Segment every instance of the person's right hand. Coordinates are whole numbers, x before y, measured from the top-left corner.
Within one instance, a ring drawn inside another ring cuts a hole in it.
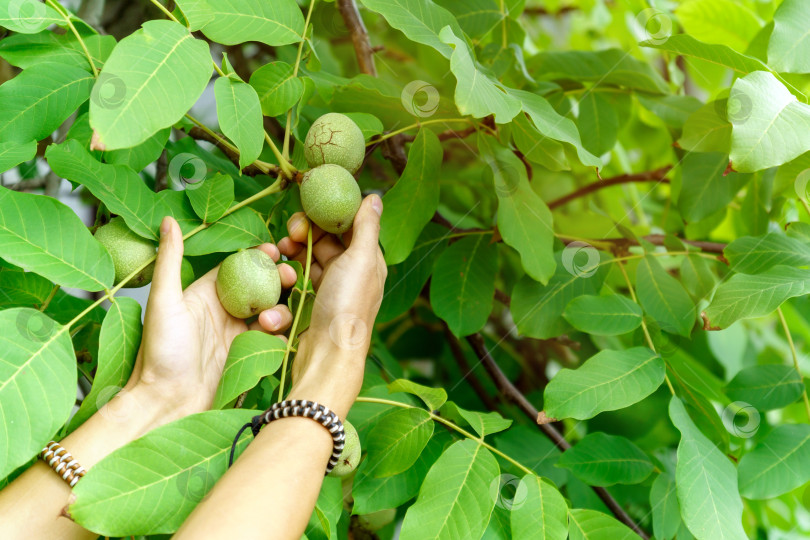
[[[317,292],[309,328],[302,334],[293,370],[293,386],[289,397],[317,401],[333,409],[339,416],[344,417],[360,390],[373,325],[382,300],[387,269],[378,241],[382,201],[377,195],[369,195],[363,202],[355,218],[352,230],[343,235],[343,241],[313,226],[313,257],[310,275]],[[303,213],[296,213],[288,221],[289,236],[281,240],[278,245],[281,253],[305,265],[307,235],[310,224]]]

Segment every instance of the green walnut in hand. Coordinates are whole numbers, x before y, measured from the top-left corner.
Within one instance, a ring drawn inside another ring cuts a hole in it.
[[[333,469],[328,476],[341,477],[346,476],[352,473],[356,468],[359,463],[361,456],[361,447],[358,433],[352,424],[345,420],[343,421],[345,436],[345,444],[337,465]]]
[[[276,265],[270,256],[258,249],[239,250],[226,258],[221,264],[218,271],[216,282],[216,289],[220,302],[227,312],[237,318],[246,319],[276,305],[279,299],[281,290],[280,276]]]
[[[365,140],[362,132],[356,124],[348,117],[339,113],[327,113],[316,120],[308,131],[305,141],[304,154],[309,167],[316,167],[326,164],[339,165],[354,175],[362,165],[365,154]]]
[[[324,230],[336,234],[340,234],[351,228],[353,221],[362,201],[362,194],[353,176],[345,169],[337,165],[327,164],[312,169],[305,174],[300,189],[301,201],[305,212],[312,221]]]
[[[130,230],[121,217],[115,217],[109,223],[98,228],[93,236],[105,247],[112,257],[115,269],[115,280],[117,284],[140,267],[151,258],[155,257],[156,247],[152,242],[139,236]],[[154,269],[154,261],[127,282],[123,287],[128,288],[133,288],[145,286],[152,281]]]

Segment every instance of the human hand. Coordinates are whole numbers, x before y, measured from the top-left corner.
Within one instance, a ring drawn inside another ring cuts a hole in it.
[[[286,305],[278,305],[259,314],[258,319],[248,326],[244,320],[233,317],[220,304],[215,287],[218,265],[182,291],[180,275],[183,249],[182,233],[174,218],[166,217],[161,225],[161,237],[151,290],[146,309],[142,342],[131,377],[125,389],[129,390],[138,387],[137,395],[146,395],[165,404],[173,419],[210,409],[222,373],[230,345],[236,336],[250,329],[276,333],[283,332],[291,325],[292,315]],[[290,288],[296,281],[295,271],[288,265],[281,263],[278,267],[283,288]],[[280,256],[278,248],[270,243],[257,246],[277,262]]]
[[[298,398],[318,401],[334,410],[339,416],[344,417],[360,390],[373,325],[382,300],[387,269],[378,241],[382,201],[377,195],[369,195],[363,202],[355,218],[353,228],[343,235],[343,243],[336,236],[324,233],[319,227],[313,225],[313,258],[310,274],[317,292],[309,328],[302,335],[292,372],[293,382],[290,398]],[[279,241],[279,250],[289,258],[305,264],[307,235],[310,224],[302,213],[296,213],[288,221],[289,236]]]

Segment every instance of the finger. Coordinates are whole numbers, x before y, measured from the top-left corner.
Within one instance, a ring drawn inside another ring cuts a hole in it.
[[[278,262],[280,257],[280,253],[279,248],[274,245],[270,243],[265,243],[256,247],[271,257],[274,262]]]
[[[268,332],[281,332],[287,329],[291,325],[293,318],[292,313],[286,305],[278,305],[270,309],[261,312],[257,320],[262,329]]]
[[[288,221],[288,225],[289,237],[294,241],[306,245],[307,239],[307,235],[310,223],[303,212],[298,212],[293,214]],[[321,228],[316,225],[313,225],[312,234],[312,239],[313,243],[317,242],[325,233]]]
[[[313,284],[313,288],[317,289],[320,283],[323,273],[323,268],[318,264],[313,263],[310,270],[310,279]]]
[[[289,238],[290,237],[285,237],[277,244],[282,254],[289,258],[293,258],[298,255],[305,246],[306,245],[298,243]]]
[[[324,268],[330,260],[344,252],[345,248],[338,238],[332,235],[325,235],[318,243],[313,246],[313,253],[316,259]]]
[[[280,275],[282,288],[290,288],[296,283],[297,279],[297,275],[294,269],[289,265],[282,263],[277,266]]]
[[[353,251],[378,249],[380,225],[380,218],[382,211],[382,200],[375,193],[366,197],[363,201],[355,217],[353,225],[353,232],[351,242],[349,249]]]
[[[167,216],[163,220],[160,227],[160,239],[157,259],[155,265],[150,296],[150,301],[153,297],[160,302],[176,302],[182,300],[181,270],[183,251],[183,241],[181,232],[178,223],[171,217]]]

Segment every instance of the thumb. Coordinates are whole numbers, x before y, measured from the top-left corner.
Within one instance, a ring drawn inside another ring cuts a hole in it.
[[[368,250],[377,248],[379,239],[380,223],[380,219],[383,208],[382,200],[376,194],[372,194],[364,199],[354,219],[351,241],[349,249],[358,250]]]
[[[154,295],[159,302],[168,301],[179,301],[182,297],[181,270],[183,251],[183,241],[181,232],[178,224],[172,217],[166,216],[161,223],[160,232],[160,239],[157,259],[155,266],[150,297]]]

